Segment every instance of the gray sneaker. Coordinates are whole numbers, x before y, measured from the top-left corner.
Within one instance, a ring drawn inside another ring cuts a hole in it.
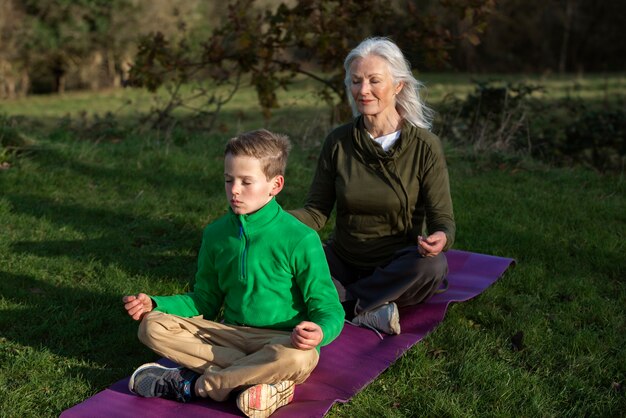
[[[130,378],[129,385],[130,391],[142,397],[160,397],[175,400],[181,402],[189,402],[194,396],[194,384],[199,375],[191,370],[184,368],[169,368],[156,363],[148,363],[137,368]]]
[[[369,328],[379,332],[394,335],[400,334],[401,330],[399,322],[399,315],[397,305],[393,302],[387,303],[371,311],[364,312],[354,317],[351,323],[355,325]]]

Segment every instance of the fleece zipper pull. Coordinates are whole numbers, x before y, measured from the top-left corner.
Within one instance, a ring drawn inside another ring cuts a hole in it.
[[[248,237],[246,235],[243,224],[244,224],[243,218],[240,218],[239,238],[242,242],[240,252],[240,280],[245,282],[247,278],[246,276],[247,266]]]

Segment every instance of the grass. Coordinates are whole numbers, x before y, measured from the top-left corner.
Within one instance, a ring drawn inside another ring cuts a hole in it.
[[[137,365],[157,358],[136,340],[136,325],[122,313],[121,295],[142,291],[160,295],[184,291],[194,272],[202,228],[226,210],[221,181],[222,148],[226,139],[238,129],[248,129],[263,124],[249,91],[226,111],[220,133],[181,135],[169,141],[157,134],[141,135],[129,129],[116,141],[100,141],[59,127],[54,120],[82,109],[98,112],[117,109],[123,100],[147,101],[139,92],[111,92],[98,95],[82,93],[56,97],[37,97],[3,103],[0,111],[10,115],[26,115],[33,124],[21,126],[36,143],[0,173],[0,417],[52,417],[130,374]],[[447,151],[458,230],[455,248],[515,258],[518,265],[478,298],[452,306],[442,324],[347,404],[333,406],[328,417],[393,416],[621,416],[626,409],[626,287],[624,281],[626,229],[626,186],[622,176],[605,176],[580,168],[551,168],[528,160],[496,161],[447,146]],[[277,111],[267,127],[289,133],[296,144],[287,174],[287,186],[278,199],[287,209],[301,205],[308,187],[323,134],[330,127],[322,121],[326,111],[316,106],[305,86],[283,96],[288,106]],[[469,88],[466,83],[439,78],[451,92]],[[131,121],[138,107],[119,112]],[[595,95],[604,95],[600,77]]]

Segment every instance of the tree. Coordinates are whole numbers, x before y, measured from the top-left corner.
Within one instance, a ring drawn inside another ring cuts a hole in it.
[[[223,24],[212,32],[198,50],[190,50],[190,40],[183,39],[176,43],[171,42],[161,33],[156,33],[141,40],[136,62],[131,72],[131,83],[154,91],[162,86],[171,85],[172,99],[159,111],[157,120],[161,122],[177,107],[184,106],[185,100],[180,94],[180,86],[193,80],[204,79],[219,85],[249,76],[265,116],[269,118],[272,109],[278,107],[277,90],[286,87],[298,75],[303,75],[319,82],[319,94],[334,110],[335,118],[341,112],[346,113],[347,107],[344,91],[342,62],[349,50],[367,36],[380,35],[389,36],[405,49],[409,58],[431,67],[444,64],[449,58],[449,52],[459,39],[468,39],[473,43],[477,43],[487,17],[495,4],[494,0],[439,0],[431,13],[419,8],[416,1],[348,0],[339,1],[301,0],[280,4],[273,9],[258,9],[254,0],[237,0],[230,4]],[[444,10],[465,19],[466,25],[453,31],[444,26],[439,10]],[[207,104],[214,106],[213,111],[218,110],[223,103],[215,99],[214,93],[207,90]]]
[[[482,43],[473,52],[472,59],[465,61],[463,56],[455,56],[455,64],[468,71],[502,72],[545,71],[571,72],[594,71],[624,71],[626,48],[622,34],[623,18],[626,14],[626,2],[581,0],[511,0],[498,3],[495,13],[491,14],[487,28],[482,37]]]
[[[204,14],[199,12],[202,0],[1,0],[0,5],[0,74],[4,91],[11,91],[18,75],[32,82],[34,90],[38,92],[62,92],[67,88],[84,88],[97,89],[101,87],[120,86],[134,56],[138,37],[143,34],[158,30],[172,37],[181,29],[182,15],[190,24],[204,25]]]
[[[65,91],[68,71],[74,67],[89,53],[91,45],[90,31],[98,30],[92,24],[96,22],[84,18],[91,3],[84,0],[75,2],[71,1],[41,0],[27,0],[22,3],[26,15],[25,24],[29,28],[26,49],[29,53],[27,61],[32,72],[37,70],[44,74],[49,74],[53,80],[54,90],[60,93]]]
[[[13,98],[17,96],[24,95],[28,90],[30,82],[24,63],[21,58],[24,50],[24,41],[26,38],[24,31],[24,13],[10,1],[2,1],[0,4],[0,98]]]

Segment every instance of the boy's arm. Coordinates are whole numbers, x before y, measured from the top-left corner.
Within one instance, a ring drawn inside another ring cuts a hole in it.
[[[214,267],[208,246],[208,239],[205,233],[199,253],[198,260],[198,266],[193,291],[186,294],[167,296],[151,296],[156,305],[155,310],[184,317],[190,317],[202,314],[207,319],[213,320],[217,315],[222,304],[223,299],[223,295],[218,285],[218,277]]]
[[[332,282],[323,249],[318,234],[310,233],[295,248],[292,258],[296,281],[301,291],[308,310],[309,320],[320,326],[323,334],[323,338],[319,346],[327,345],[339,335],[343,327],[344,321],[344,312],[339,300],[337,292]]]

